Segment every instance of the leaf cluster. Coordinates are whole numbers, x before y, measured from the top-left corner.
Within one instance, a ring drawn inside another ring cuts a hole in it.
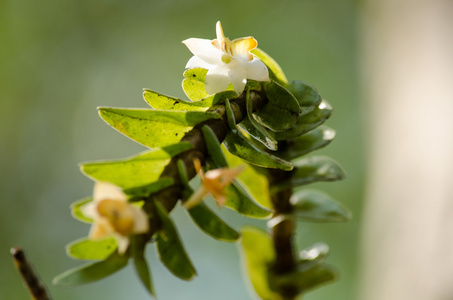
[[[342,180],[345,175],[341,167],[331,158],[323,156],[303,156],[329,144],[335,136],[334,130],[322,124],[331,116],[332,109],[315,88],[301,81],[288,81],[278,64],[263,51],[255,48],[254,53],[269,67],[271,82],[257,82],[249,80],[244,93],[239,96],[230,88],[214,95],[207,95],[204,86],[206,69],[190,69],[185,72],[182,86],[190,101],[168,96],[149,89],[144,89],[144,99],[150,108],[138,109],[101,107],[98,114],[112,128],[148,148],[144,152],[124,159],[82,163],[80,171],[95,181],[105,181],[115,184],[127,194],[129,201],[146,211],[151,229],[148,233],[131,236],[131,245],[124,255],[117,254],[115,238],[95,241],[84,238],[67,245],[67,253],[74,258],[91,261],[85,265],[68,271],[56,277],[54,283],[61,285],[76,285],[99,280],[123,268],[132,259],[138,276],[151,295],[155,295],[151,272],[145,257],[146,245],[154,244],[160,260],[174,275],[184,280],[193,280],[196,272],[171,216],[171,211],[178,202],[184,203],[195,192],[192,178],[197,174],[192,161],[198,158],[206,171],[246,164],[250,166],[224,190],[226,198],[225,207],[251,218],[267,218],[271,228],[282,222],[297,220],[315,222],[333,222],[349,220],[350,214],[344,207],[322,192],[297,188],[312,182]],[[329,249],[325,244],[318,244],[301,252],[290,271],[282,273],[275,271],[277,253],[270,234],[257,228],[247,227],[239,231],[229,225],[205,204],[201,203],[187,210],[189,216],[202,232],[220,241],[235,242],[242,236],[240,244],[250,280],[257,294],[263,299],[281,299],[288,289],[295,295],[335,279],[335,269],[323,263]],[[87,224],[94,221],[83,214],[83,206],[93,201],[90,196],[74,203],[71,207],[73,217]],[[289,199],[275,199],[283,191],[289,191]]]

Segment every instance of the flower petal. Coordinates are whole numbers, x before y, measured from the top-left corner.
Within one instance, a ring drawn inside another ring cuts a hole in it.
[[[242,93],[246,85],[247,81],[246,72],[242,65],[237,66],[237,67],[230,69],[229,74],[229,76],[233,85],[235,92],[239,95]]]
[[[229,74],[229,70],[228,65],[223,64],[218,65],[208,71],[206,76],[205,89],[208,94],[216,94],[214,93],[225,91],[228,87],[231,81]]]
[[[260,81],[270,81],[269,76],[269,72],[267,66],[259,59],[255,57],[252,61],[243,64],[243,66],[246,72],[246,77],[253,80]]]
[[[89,237],[92,240],[98,240],[106,238],[110,236],[114,231],[110,224],[107,220],[103,218],[99,218],[93,224],[90,230]]]
[[[118,246],[118,253],[121,255],[125,253],[130,243],[129,237],[120,235],[119,234],[115,234],[115,236],[114,236]]]
[[[149,224],[147,215],[144,210],[134,206],[131,206],[131,208],[133,215],[134,222],[134,226],[132,230],[132,233],[137,234],[141,233],[145,233],[149,231]]]
[[[96,203],[102,200],[106,199],[123,201],[127,201],[127,197],[120,188],[115,185],[111,183],[99,181],[95,183],[93,195],[94,202]]]
[[[232,41],[231,44],[232,52],[234,57],[237,58],[248,61],[250,61],[254,58],[250,51],[256,48],[258,44],[256,40],[252,37],[245,37],[243,38],[239,38]]]
[[[214,47],[211,40],[205,39],[194,38],[190,38],[183,41],[182,43],[186,45],[188,48],[194,55],[199,57],[206,62],[210,64],[218,64],[221,60],[221,52]]]
[[[210,69],[214,67],[215,65],[210,64],[205,61],[199,57],[197,56],[192,56],[194,57],[190,58],[186,65],[185,69],[199,68]]]

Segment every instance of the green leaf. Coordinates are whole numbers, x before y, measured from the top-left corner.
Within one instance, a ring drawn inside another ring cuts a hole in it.
[[[191,111],[205,111],[209,108],[209,104],[208,106],[199,105],[201,101],[197,102],[186,102],[180,99],[167,96],[151,90],[145,89],[143,95],[145,100],[151,107],[155,109],[168,110]]]
[[[246,131],[250,136],[261,143],[270,150],[275,151],[277,150],[277,142],[264,127],[255,120],[252,114],[252,102],[249,96],[249,89],[247,92],[246,106],[247,112],[247,118],[242,121],[239,125],[242,129]]]
[[[282,169],[288,171],[292,170],[293,167],[291,163],[271,154],[268,153],[262,150],[245,139],[229,131],[223,143],[225,147],[230,153],[243,159],[249,163],[258,166],[269,168]]]
[[[185,142],[149,151],[143,153],[123,160],[119,160],[92,162],[81,164],[81,171],[87,176],[95,180],[110,182],[124,189],[139,188],[144,188],[148,193],[157,191],[172,184],[168,178],[159,178],[164,169],[170,161],[172,157],[193,147],[191,143]]]
[[[184,72],[184,77],[182,84],[183,89],[188,98],[194,101],[198,101],[209,96],[205,89],[205,81],[207,70],[202,68],[192,68],[194,69],[189,69]]]
[[[118,271],[126,266],[128,262],[129,256],[125,255],[120,255],[115,250],[105,261],[101,261],[91,264],[84,265],[67,271],[55,277],[53,281],[53,284],[61,286],[71,286],[84,284],[93,282],[104,278]]]
[[[162,147],[174,144],[179,142],[187,132],[191,130],[194,126],[210,119],[220,118],[220,115],[215,113],[195,111],[182,111],[143,109],[102,108],[99,108],[99,113],[103,120],[115,129],[133,140],[149,148]]]
[[[203,203],[201,203],[191,208],[188,212],[191,218],[198,227],[204,232],[215,239],[223,241],[232,242],[236,241],[240,236],[238,232],[227,224],[210,209]]]
[[[351,214],[344,206],[334,200],[328,195],[318,191],[312,190],[299,190],[291,196],[290,201],[293,208],[292,215],[304,221],[321,222],[342,222],[350,220]]]
[[[270,286],[269,281],[269,275],[270,273],[269,268],[273,263],[275,259],[275,254],[271,238],[265,231],[255,227],[248,226],[242,229],[241,248],[241,254],[242,262],[245,266],[250,280],[255,291],[261,299],[283,300],[283,297],[273,291]]]
[[[267,177],[257,171],[252,167],[248,167],[243,171],[239,174],[238,179],[243,182],[252,195],[256,202],[267,209],[272,210],[273,208],[269,192],[269,183]],[[223,152],[227,159],[228,163],[231,167],[235,167],[245,163],[242,159],[229,153],[226,149],[223,149]]]
[[[68,255],[73,257],[73,258],[85,260],[103,260],[110,256],[117,248],[117,244],[114,237],[104,239],[95,241],[85,238],[77,240],[71,243],[66,246],[66,251]]]
[[[323,100],[318,107],[308,114],[299,116],[299,117],[295,125],[290,129],[286,131],[282,132],[274,133],[270,133],[278,140],[287,140],[295,138],[303,134],[312,130],[325,122],[330,116],[332,112],[332,107],[326,102],[328,101]]]
[[[76,219],[82,222],[87,223],[92,223],[93,221],[92,219],[85,216],[82,212],[81,207],[88,203],[92,201],[94,199],[91,197],[88,197],[81,199],[72,203],[70,207],[72,216]]]
[[[219,142],[215,134],[211,128],[206,125],[202,127],[202,130],[205,141],[206,145],[209,154],[212,159],[217,166],[222,168],[224,167],[228,167],[228,165],[225,157],[223,153]]]
[[[253,114],[257,122],[275,132],[281,132],[290,129],[297,122],[300,112],[300,108],[297,100],[288,90],[274,81],[262,83],[264,90],[268,99],[267,103],[256,111]]]
[[[286,77],[283,71],[276,61],[266,53],[260,49],[256,48],[250,52],[255,55],[259,58],[265,63],[268,68],[269,72],[269,77],[273,80],[284,86],[288,82]]]
[[[162,205],[156,201],[156,210],[162,224],[162,228],[157,235],[157,247],[160,261],[168,268],[168,270],[178,277],[185,280],[191,280],[197,274],[194,267],[184,248],[173,222]]]
[[[226,198],[225,206],[238,212],[243,215],[250,217],[257,218],[268,218],[271,214],[271,210],[267,209],[256,203],[256,202],[247,190],[243,186],[240,180],[234,180],[232,184],[228,186],[225,190]]]
[[[287,84],[287,89],[294,95],[298,102],[300,106],[302,115],[306,114],[314,110],[322,102],[322,98],[318,91],[311,85],[301,81],[295,80]]]
[[[289,161],[309,153],[317,149],[327,146],[334,139],[335,135],[335,131],[327,126],[322,126],[291,140],[287,141],[283,151],[279,151],[279,156]]]
[[[132,256],[134,259],[134,266],[138,276],[139,276],[140,280],[147,290],[151,295],[155,296],[154,286],[153,285],[151,273],[148,266],[147,262],[145,258],[144,251],[146,246],[147,240],[146,236],[142,235],[136,235],[131,238],[131,248]]]
[[[272,276],[273,287],[274,285],[278,289],[288,287],[294,287],[298,289],[300,293],[304,293],[308,291],[318,287],[324,284],[330,283],[336,280],[337,276],[336,270],[332,267],[328,265],[324,264],[319,264],[307,269],[300,269],[290,273],[284,274],[280,274]]]
[[[338,163],[329,157],[325,156],[313,156],[315,157],[306,158],[293,161],[294,169],[289,180],[275,185],[271,188],[274,191],[291,187],[295,187],[321,181],[335,181],[344,179],[346,175],[344,171]]]
[[[175,98],[164,95],[151,90],[145,89],[144,92],[144,98],[147,103],[152,107],[156,109],[170,110],[201,111],[205,111],[209,108],[217,104],[223,103],[227,98],[232,99],[237,97],[237,94],[233,91],[223,91],[207,97],[195,102],[182,100],[182,99]]]

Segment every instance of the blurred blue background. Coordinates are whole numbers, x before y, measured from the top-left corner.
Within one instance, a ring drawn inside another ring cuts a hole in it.
[[[93,183],[79,172],[77,165],[81,161],[127,157],[145,149],[108,127],[97,115],[96,106],[147,107],[142,98],[142,88],[150,88],[169,95],[185,97],[181,88],[182,72],[191,54],[180,41],[190,37],[215,39],[215,22],[221,20],[226,36],[234,38],[252,35],[259,41],[259,47],[278,60],[289,79],[299,79],[313,84],[334,107],[334,114],[327,124],[337,130],[337,137],[331,145],[317,153],[331,156],[343,165],[348,174],[347,180],[339,183],[320,184],[316,185],[353,210],[354,220],[343,224],[299,224],[297,241],[301,248],[322,241],[330,245],[331,253],[328,262],[338,267],[341,275],[339,282],[308,293],[304,299],[356,299],[358,236],[364,179],[364,161],[357,64],[356,38],[358,6],[353,0],[247,1],[168,0],[164,1],[74,0],[2,0],[0,4],[0,136],[0,220],[0,299],[28,299],[28,295],[9,256],[9,248],[18,245],[23,246],[55,299],[149,299],[130,267],[98,283],[72,288],[59,288],[50,284],[54,276],[81,263],[67,257],[64,250],[66,244],[87,234],[89,227],[72,219],[69,210],[71,202],[91,194]],[[204,235],[190,221],[182,210],[177,209],[173,215],[199,276],[193,282],[184,282],[174,277],[158,261],[152,246],[148,252],[158,299],[252,299],[242,279],[237,245],[218,242]],[[265,221],[248,220],[224,209],[220,213],[235,226],[251,223],[264,227]]]

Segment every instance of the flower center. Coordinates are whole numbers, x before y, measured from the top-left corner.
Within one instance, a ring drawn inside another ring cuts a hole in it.
[[[227,54],[223,54],[221,58],[221,61],[226,64],[229,64],[230,63],[232,58],[231,56]]]

